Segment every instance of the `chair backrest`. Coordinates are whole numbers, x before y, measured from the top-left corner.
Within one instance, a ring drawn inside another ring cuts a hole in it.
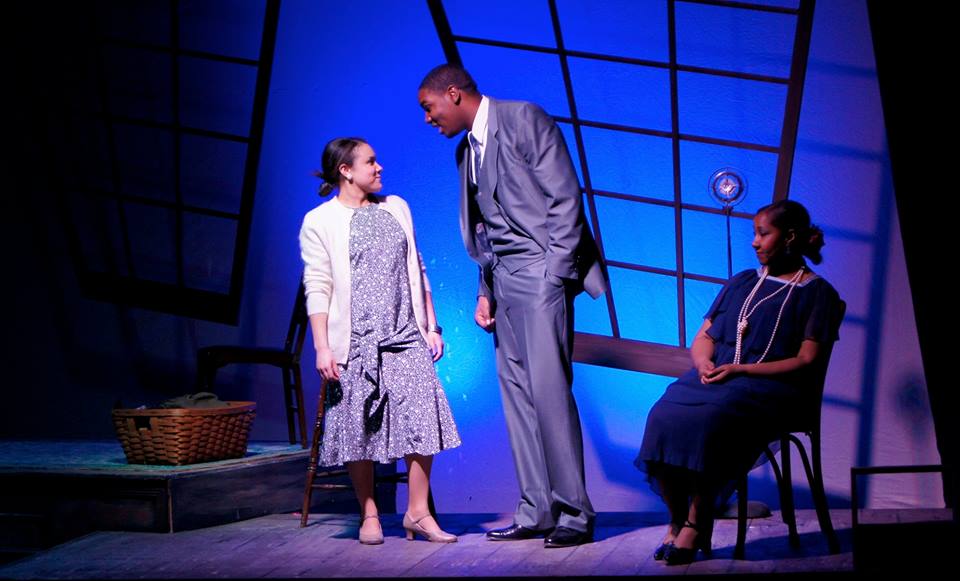
[[[301,279],[295,299],[284,348],[286,352],[294,354],[298,361],[302,352],[305,338],[309,325],[306,304],[304,284]]]
[[[809,433],[813,430],[819,429],[821,417],[822,400],[826,376],[834,345],[833,340],[830,343],[822,347],[822,351],[819,355],[810,374],[810,397],[807,401],[809,406],[808,410],[803,415],[801,429],[790,431],[801,431]],[[830,322],[832,335],[836,336],[845,314],[847,304],[841,300],[834,320]]]

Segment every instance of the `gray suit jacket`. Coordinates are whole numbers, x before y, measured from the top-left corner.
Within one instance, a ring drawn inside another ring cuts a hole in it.
[[[575,283],[577,291],[585,290],[595,299],[607,289],[601,268],[601,257],[585,221],[580,185],[561,131],[550,117],[537,105],[520,101],[500,101],[488,97],[489,103],[487,143],[478,181],[483,191],[492,193],[505,219],[514,230],[521,232],[537,243],[544,251],[547,273]],[[467,252],[481,267],[479,294],[492,299],[492,254],[486,240],[482,217],[474,199],[475,188],[468,179],[468,162],[471,151],[465,135],[457,147],[457,160],[460,172],[461,190],[460,225]]]

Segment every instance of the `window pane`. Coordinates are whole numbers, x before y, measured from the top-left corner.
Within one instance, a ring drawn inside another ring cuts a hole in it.
[[[459,50],[465,66],[470,72],[482,92],[495,98],[531,101],[541,106],[551,115],[569,117],[570,113],[558,57],[555,55],[518,50],[459,43]]]
[[[124,206],[127,222],[127,229],[130,240],[133,262],[133,268],[137,278],[172,284],[177,284],[177,271],[175,242],[175,211],[168,209],[127,202]]]
[[[563,33],[564,44],[567,49],[665,62],[669,60],[669,44],[666,3],[662,0],[606,0],[599,2],[580,0],[558,0],[557,9]]]
[[[682,3],[677,4],[677,57],[680,64],[774,76],[785,78],[789,76],[796,19],[794,15],[782,14],[735,8]]]
[[[680,143],[681,183],[681,195],[683,202],[716,208],[723,208],[709,191],[708,186],[711,176],[722,168],[731,167],[738,171],[746,180],[747,187],[745,195],[735,207],[737,211],[753,213],[760,207],[772,202],[778,157],[776,154],[739,148],[685,141]]]
[[[683,227],[684,272],[722,278],[728,278],[727,256],[728,240],[724,216],[693,211],[682,211]]]
[[[98,25],[103,34],[110,37],[170,47],[170,19],[171,13],[169,0],[140,0],[133,2],[126,0],[97,0],[96,6]]]
[[[86,268],[93,272],[123,275],[128,275],[126,260],[124,256],[118,205],[116,201],[102,197],[88,195],[82,192],[71,192],[69,195],[72,223],[75,227],[79,238],[80,250]]]
[[[793,9],[797,9],[799,6],[799,0],[750,0],[750,4],[756,4],[774,7],[780,7]]]
[[[604,246],[606,259],[628,263],[676,270],[675,234],[674,208],[599,196],[595,199]]]
[[[182,48],[204,51],[219,54],[254,59],[258,59],[265,8],[265,0],[179,0],[180,28],[180,40]]]
[[[621,336],[625,338],[677,346],[679,342],[678,337],[678,318],[676,277],[666,276],[619,268],[611,267],[609,271]]]
[[[162,122],[170,122],[172,118],[171,56],[157,52],[124,47],[106,46],[104,52],[104,71],[110,112],[115,115]]]
[[[471,0],[445,0],[443,4],[454,35],[550,47],[556,47],[555,36],[552,26],[548,3],[543,0],[486,0],[481,3]]]
[[[114,188],[110,161],[111,155],[108,145],[108,135],[105,122],[78,115],[70,119],[70,125],[67,129],[69,138],[63,143],[57,139],[51,141],[53,146],[58,148],[57,158],[69,170],[65,172],[69,185],[112,192]]]
[[[635,127],[671,131],[671,112],[669,74],[668,70],[627,64],[570,57],[569,62],[571,77],[575,93],[579,117],[584,120],[605,122]]]
[[[585,217],[585,221],[592,235],[596,238],[596,233],[593,228],[592,216],[586,193],[584,193],[582,197],[582,205],[584,212]]]
[[[180,59],[181,67],[181,90],[180,94],[181,116],[181,123],[187,126],[245,136],[249,133],[257,72],[257,68],[253,67],[186,57]]]
[[[233,261],[234,244],[236,237],[236,221],[186,212],[183,216],[184,240],[184,281],[187,287],[224,293],[229,292]]]
[[[754,236],[752,219],[748,219],[731,217],[733,270],[733,274],[749,269],[756,269],[759,265],[757,258],[756,253],[752,246],[752,241]]]
[[[142,196],[170,201],[175,201],[174,180],[174,137],[171,131],[153,128],[116,124],[115,129],[117,167],[119,171],[121,193],[129,195]]]
[[[583,126],[582,130],[593,188],[597,189],[672,201],[674,197],[672,143],[670,139]]]
[[[687,279],[685,283],[685,318],[687,347],[691,346],[696,335],[704,320],[704,316],[718,293],[722,289],[722,285],[700,281]]]
[[[681,72],[678,76],[678,84],[680,115],[680,128],[682,133],[713,137],[767,145],[778,146],[783,119],[787,86],[702,74]]]
[[[734,217],[730,218],[729,245],[726,216],[695,211],[683,211],[684,272],[726,279],[731,275],[728,271],[728,245],[731,249],[732,265],[732,274],[756,266],[755,254],[751,246],[752,234],[752,220]]]
[[[246,157],[246,144],[189,135],[183,135],[182,140],[181,190],[184,204],[230,212],[239,212]]]
[[[557,123],[558,126],[561,130],[563,134],[574,166],[576,170],[579,182],[582,189],[584,186],[584,181],[578,152],[576,146],[575,136],[572,125],[568,123]]]
[[[574,310],[575,320],[574,331],[608,336],[612,336],[612,332],[606,300],[603,296],[593,299],[588,293],[583,292],[576,297]]]

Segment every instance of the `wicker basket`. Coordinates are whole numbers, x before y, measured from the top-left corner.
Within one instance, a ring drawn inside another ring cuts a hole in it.
[[[112,416],[116,433],[129,464],[141,464],[180,465],[242,457],[246,454],[249,431],[255,415],[256,406],[254,402],[235,401],[227,403],[229,407],[218,408],[132,409],[113,409]]]

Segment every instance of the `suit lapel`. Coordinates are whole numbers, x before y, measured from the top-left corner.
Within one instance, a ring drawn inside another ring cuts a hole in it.
[[[491,98],[488,111],[488,128],[487,143],[484,154],[483,163],[480,174],[480,191],[485,195],[489,195],[496,203],[504,220],[513,228],[525,233],[533,240],[539,244],[536,238],[518,223],[511,214],[514,209],[510,204],[510,198],[505,191],[499,196],[497,191],[499,175],[499,139],[504,136],[500,133],[499,121],[500,117],[497,101]],[[514,171],[509,161],[504,161],[504,171]]]
[[[471,188],[468,175],[469,167],[469,157],[472,151],[465,135],[458,146],[458,151],[462,152],[458,164],[461,190],[460,209],[460,227],[463,240],[468,253],[472,258],[478,255],[475,245],[474,235],[470,213],[470,202]]]

